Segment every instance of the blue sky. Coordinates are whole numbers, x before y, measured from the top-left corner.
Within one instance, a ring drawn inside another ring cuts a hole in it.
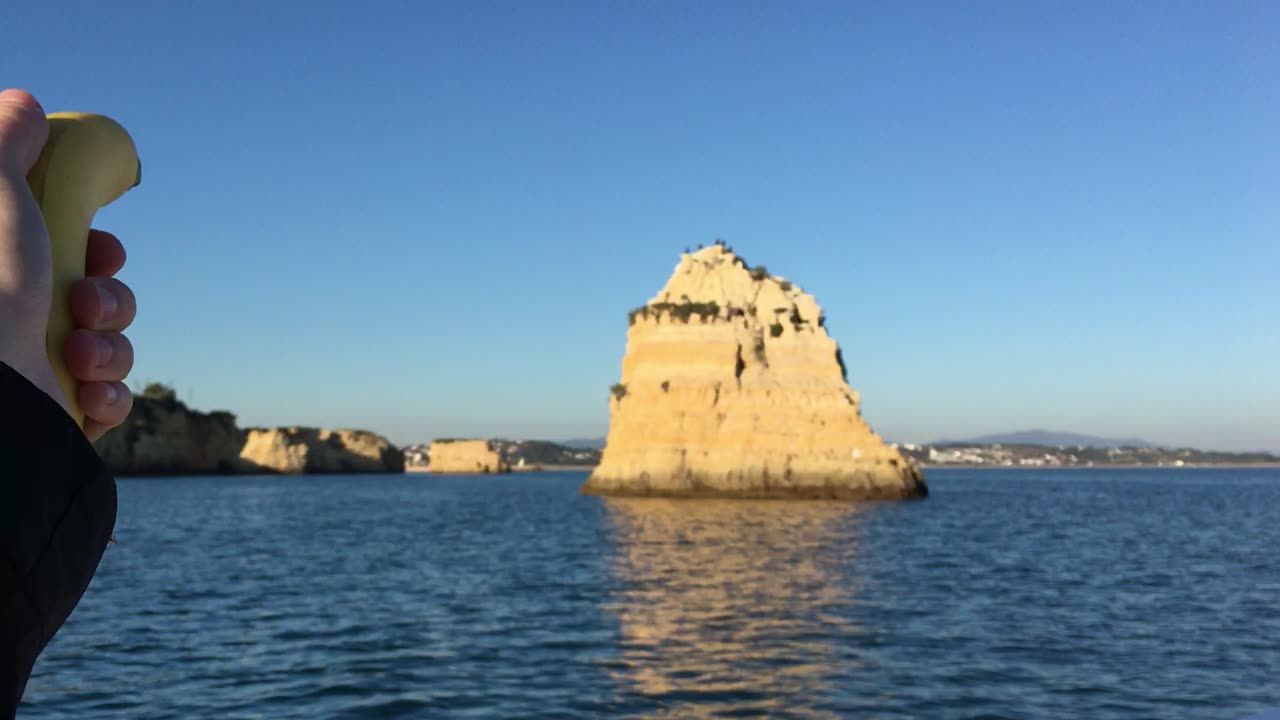
[[[608,387],[619,376],[628,312],[663,284],[683,248],[719,238],[818,296],[873,426],[888,438],[918,441],[1040,426],[1218,448],[1280,448],[1280,5],[1273,3],[922,3],[594,2],[152,3],[120,2],[7,8],[2,84],[32,89],[49,110],[82,109],[113,115],[134,133],[144,164],[144,184],[97,217],[131,252],[124,278],[140,295],[135,381],[171,381],[196,407],[232,409],[245,425],[301,424],[368,427],[401,442],[462,435],[564,438],[605,433]]]

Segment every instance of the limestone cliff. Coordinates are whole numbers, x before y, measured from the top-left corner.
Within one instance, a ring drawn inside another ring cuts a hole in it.
[[[490,440],[434,440],[430,447],[427,471],[437,473],[501,473],[510,471],[510,467],[501,457],[496,447]]]
[[[609,433],[601,462],[581,489],[588,494],[863,499],[923,497],[927,491],[920,468],[874,433],[860,414],[858,394],[848,386],[840,350],[826,332],[823,312],[813,297],[782,278],[754,268],[720,244],[684,256],[663,289],[644,306],[632,312],[620,383],[611,388]]]
[[[204,413],[192,410],[171,396],[161,398],[137,397],[131,413],[124,423],[106,434],[94,444],[112,474],[119,476],[232,473],[239,470],[239,452],[243,444],[243,433],[237,428],[234,415],[226,412]]]
[[[132,414],[123,424],[104,435],[95,445],[111,472],[118,476],[219,474],[242,473],[283,473],[402,472],[404,468],[403,454],[384,438],[364,431],[300,428],[240,430],[233,415],[226,412],[205,413],[192,410],[170,394],[157,397],[136,397]]]
[[[319,474],[404,472],[404,455],[385,439],[372,433],[358,430],[331,430],[301,427],[271,429],[249,429],[239,456],[241,465],[247,468],[258,468],[273,472]]]

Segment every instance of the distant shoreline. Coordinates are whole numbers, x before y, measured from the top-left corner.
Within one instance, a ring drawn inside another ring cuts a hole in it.
[[[1175,465],[1144,464],[1086,465],[999,465],[981,464],[943,463],[945,464],[921,465],[922,469],[928,470],[949,469],[1031,470],[1087,470],[1110,469],[1164,469],[1175,470],[1198,469],[1280,469],[1280,463],[1230,463],[1214,464],[1210,463]]]
[[[1071,470],[1132,469],[1136,470],[1151,469],[1186,470],[1191,469],[1280,469],[1280,463],[1240,463],[1167,465],[1145,464],[1088,465],[1006,465],[946,463],[941,464],[921,465],[922,470],[941,470],[954,469],[971,470],[975,469],[988,470]],[[596,466],[580,465],[548,465],[511,468],[511,474],[546,472],[577,471],[593,471]],[[427,474],[425,466],[406,466],[405,473]]]
[[[553,471],[573,471],[577,470],[588,471],[595,469],[596,465],[572,465],[544,464],[542,465],[528,465],[520,467],[512,467],[509,472],[495,473],[468,473],[470,474],[481,475],[514,474]],[[428,466],[418,465],[411,466],[407,465],[404,470],[405,474],[429,474]],[[441,474],[455,475],[461,473],[443,473]]]
[[[968,464],[921,465],[924,471],[970,470],[1059,471],[1096,470],[1192,470],[1215,469],[1260,469],[1275,470],[1280,469],[1280,463],[1237,464],[1204,464],[1179,466],[1165,465],[1095,465],[1091,467],[1082,465],[1050,466],[1008,466]],[[334,475],[330,473],[197,473],[180,471],[162,473],[120,474],[115,477],[121,480],[137,480],[195,477],[203,478],[268,477],[278,478],[305,477],[311,475]],[[504,473],[439,473],[443,476],[473,475],[477,476],[522,474],[526,473],[578,471],[588,472],[594,470],[596,466],[572,465],[546,465],[538,467],[527,467]],[[372,474],[383,475],[411,474],[420,475],[436,474],[428,471],[425,466],[406,466],[404,473],[386,472]],[[366,475],[367,473],[351,473],[339,473],[339,475]]]

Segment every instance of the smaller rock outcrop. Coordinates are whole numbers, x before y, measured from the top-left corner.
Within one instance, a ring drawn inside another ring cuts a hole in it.
[[[239,455],[240,463],[245,470],[298,474],[382,473],[404,471],[404,455],[384,438],[369,432],[357,430],[330,430],[306,427],[291,427],[271,429],[251,429],[246,432],[245,442]]]
[[[432,473],[471,474],[504,473],[510,471],[510,467],[503,459],[494,443],[487,440],[434,440],[430,447],[427,471]]]

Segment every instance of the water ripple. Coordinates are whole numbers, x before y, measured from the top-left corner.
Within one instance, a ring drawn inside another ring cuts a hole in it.
[[[24,718],[576,718],[1238,718],[1280,703],[1280,555],[1280,472],[1276,471],[933,472],[927,502],[877,505],[596,499],[577,496],[580,473],[488,478],[242,478],[121,481],[118,536],[86,598],[38,664],[20,714]]]

